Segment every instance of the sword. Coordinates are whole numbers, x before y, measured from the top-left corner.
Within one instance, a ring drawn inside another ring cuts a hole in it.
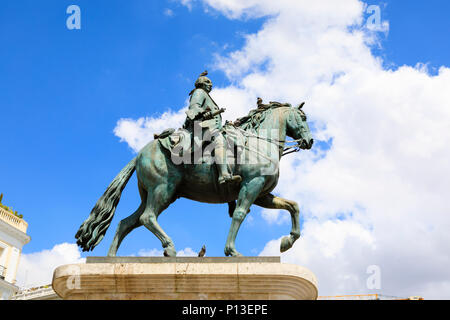
[[[220,109],[212,112],[210,111],[205,113],[204,116],[204,120],[208,120],[214,118],[215,116],[220,114],[226,111],[225,107]]]

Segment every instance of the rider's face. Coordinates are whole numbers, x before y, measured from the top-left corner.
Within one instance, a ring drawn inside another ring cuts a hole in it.
[[[204,88],[207,92],[210,92],[212,89],[212,82],[210,80],[206,80],[203,84]]]

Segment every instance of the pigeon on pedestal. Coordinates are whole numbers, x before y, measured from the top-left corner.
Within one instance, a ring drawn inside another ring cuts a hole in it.
[[[206,249],[205,245],[203,245],[202,248],[198,254],[198,257],[203,257],[205,255]]]

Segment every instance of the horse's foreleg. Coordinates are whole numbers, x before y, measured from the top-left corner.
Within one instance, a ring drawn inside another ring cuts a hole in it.
[[[236,208],[236,201],[230,201],[232,202],[228,202],[228,212],[231,219],[233,216],[233,214]],[[250,212],[250,209],[248,209],[247,214]]]
[[[241,254],[236,250],[235,245],[235,241],[238,231],[248,212],[250,207],[259,195],[265,183],[264,177],[257,177],[246,183],[242,183],[237,202],[237,206],[233,213],[232,222],[227,239],[226,245],[224,250],[226,256],[241,256]]]
[[[255,204],[264,208],[273,209],[281,209],[288,210],[291,215],[292,224],[292,228],[289,236],[283,237],[280,246],[280,251],[284,252],[291,248],[293,244],[300,236],[299,210],[298,204],[294,201],[289,200],[278,197],[271,194],[258,198],[255,202]]]
[[[160,184],[149,194],[147,200],[147,204],[143,213],[140,217],[140,222],[156,236],[161,242],[162,246],[165,250],[164,251],[164,256],[176,256],[176,251],[172,239],[166,234],[157,221],[157,218],[161,212],[167,208],[173,201],[173,195],[175,192],[175,187],[167,184]]]

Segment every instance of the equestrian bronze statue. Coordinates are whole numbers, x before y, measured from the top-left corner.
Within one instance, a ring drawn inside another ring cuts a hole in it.
[[[158,223],[157,218],[168,206],[180,197],[206,203],[228,203],[232,220],[224,251],[226,256],[241,256],[235,246],[236,236],[241,224],[247,215],[252,204],[271,209],[285,209],[291,214],[292,224],[290,235],[283,237],[280,246],[280,252],[287,251],[300,236],[299,208],[296,202],[278,197],[271,193],[277,185],[279,177],[279,163],[283,155],[295,151],[311,149],[313,141],[306,116],[302,109],[304,103],[296,107],[276,102],[265,104],[258,98],[257,107],[246,116],[222,125],[221,113],[225,110],[217,105],[209,94],[212,88],[212,83],[205,71],[196,82],[195,88],[190,95],[190,103],[185,124],[179,130],[169,129],[155,136],[120,172],[110,184],[76,234],[77,244],[85,251],[93,250],[103,238],[112,220],[122,192],[132,175],[136,171],[141,202],[139,208],[130,216],[120,221],[107,256],[115,256],[122,241],[132,230],[143,225],[147,228],[161,241],[165,256],[176,256],[175,244]],[[290,136],[293,140],[287,141]]]

